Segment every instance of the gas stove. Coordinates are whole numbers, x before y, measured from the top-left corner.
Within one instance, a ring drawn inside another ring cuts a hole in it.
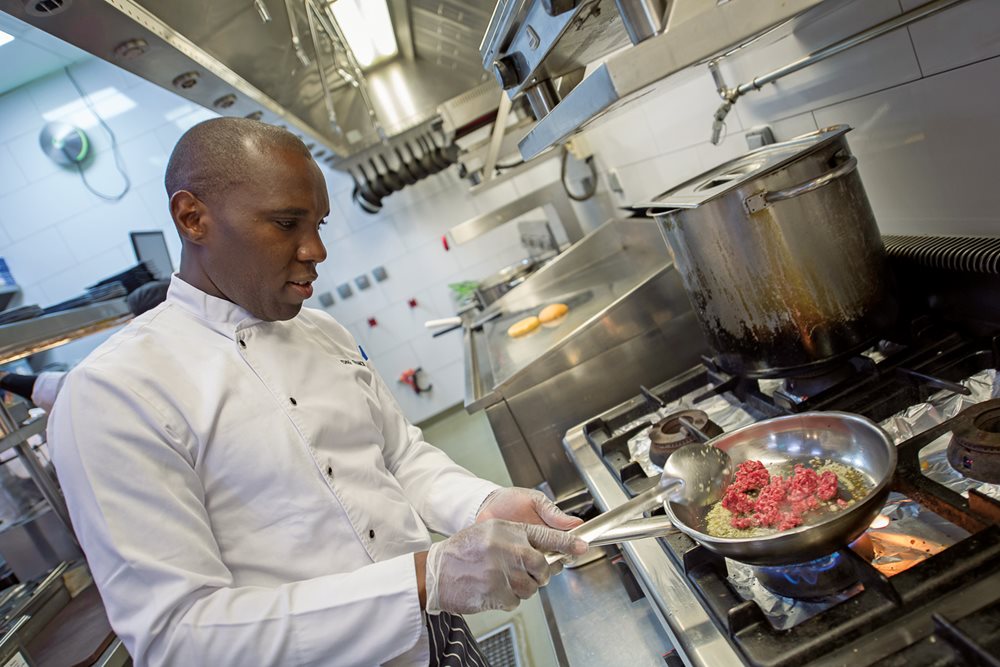
[[[1000,435],[1000,401],[996,400],[997,339],[971,337],[921,321],[913,324],[907,344],[880,343],[821,377],[789,380],[754,380],[726,375],[709,360],[651,389],[640,388],[636,397],[569,431],[563,444],[600,508],[613,507],[656,483],[663,460],[672,447],[681,445],[691,425],[710,436],[773,416],[813,410],[838,410],[861,414],[881,424],[896,442],[899,461],[887,504],[869,529],[853,543],[819,560],[779,567],[753,567],[717,556],[683,534],[620,545],[626,561],[680,654],[692,665],[719,666],[933,665],[1000,664],[1000,483]]]

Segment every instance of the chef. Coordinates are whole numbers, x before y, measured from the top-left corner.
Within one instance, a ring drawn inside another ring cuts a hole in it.
[[[165,179],[171,213],[183,245],[180,270],[173,276],[165,302],[132,321],[71,371],[53,409],[49,429],[58,472],[75,528],[114,627],[138,665],[486,665],[459,613],[513,608],[547,582],[556,569],[546,565],[545,552],[582,553],[586,545],[564,531],[578,524],[536,491],[500,488],[467,472],[422,439],[421,431],[406,421],[383,381],[346,330],[324,312],[302,308],[327,254],[319,231],[330,208],[323,175],[303,143],[285,130],[247,119],[220,118],[197,124],[180,138],[170,158]],[[452,536],[432,545],[428,530]]]

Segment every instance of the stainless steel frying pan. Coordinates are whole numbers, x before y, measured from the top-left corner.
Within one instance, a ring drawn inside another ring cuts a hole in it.
[[[830,553],[852,542],[869,526],[884,504],[897,460],[895,446],[882,429],[862,416],[838,412],[813,412],[761,421],[715,438],[711,443],[728,454],[734,467],[747,460],[759,460],[767,466],[791,467],[796,463],[807,464],[814,459],[832,460],[854,468],[864,476],[870,488],[865,496],[843,511],[827,515],[820,521],[768,536],[751,538],[722,538],[707,534],[705,518],[711,505],[687,505],[669,501],[664,504],[668,515],[617,523],[588,541],[593,546],[664,535],[679,530],[718,554],[752,565],[777,565],[804,562]]]
[[[750,538],[722,538],[707,534],[705,519],[709,508],[692,508],[672,502],[666,503],[666,508],[676,527],[712,551],[738,561],[754,565],[773,565],[803,562],[826,555],[852,542],[868,527],[884,505],[897,461],[895,445],[881,428],[864,417],[843,412],[811,412],[758,422],[713,439],[712,444],[728,453],[735,467],[746,460],[759,460],[767,466],[805,464],[816,458],[831,460],[855,468],[865,477],[870,489],[866,495],[842,511],[825,515],[820,521],[764,537]]]

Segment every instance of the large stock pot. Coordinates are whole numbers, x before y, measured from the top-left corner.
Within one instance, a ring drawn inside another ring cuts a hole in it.
[[[643,205],[658,221],[707,338],[716,353],[715,360],[725,371],[747,377],[807,376],[822,372],[827,366],[866,347],[894,321],[897,312],[878,228],[845,136],[850,127],[836,126],[761,148],[688,181]]]

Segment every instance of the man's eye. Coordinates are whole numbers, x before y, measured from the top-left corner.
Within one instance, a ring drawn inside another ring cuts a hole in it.
[[[284,229],[289,229],[293,228],[296,224],[296,220],[275,220],[277,225]]]
[[[322,227],[326,225],[327,224],[327,220],[325,219],[323,219],[318,222],[318,227]]]

